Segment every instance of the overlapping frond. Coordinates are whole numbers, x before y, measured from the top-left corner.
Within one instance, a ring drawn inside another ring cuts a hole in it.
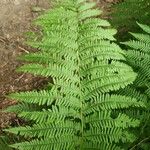
[[[108,143],[119,142],[119,140],[127,140],[125,141],[131,140],[126,137],[123,136],[125,136],[123,130],[129,127],[134,127],[138,125],[139,123],[139,121],[135,120],[134,121],[127,116],[123,114],[119,114],[117,118],[113,119],[110,116],[110,112],[108,111],[99,111],[98,113],[94,113],[94,115],[91,115],[88,119],[87,117],[86,123],[88,123],[91,129],[92,130],[87,131],[84,136],[89,140],[92,142],[100,143],[104,141],[104,143]],[[132,140],[133,141],[134,141],[135,137]],[[129,132],[128,135],[129,137]]]
[[[126,42],[124,42],[122,43],[130,47],[126,54],[129,64],[133,66],[138,73],[138,76],[136,82],[135,80],[135,85],[136,83],[137,87],[141,87],[145,86],[145,87],[149,88],[150,73],[149,69],[150,71],[150,34],[149,36],[150,27],[145,25],[139,24],[139,26],[148,34],[142,34],[142,37],[141,34],[137,34],[133,33],[132,35],[137,39],[132,41]]]
[[[140,128],[142,129],[139,135],[139,128],[137,131],[136,129],[137,135],[137,141],[148,137],[150,133],[149,134],[150,125],[149,127],[150,121],[150,111],[149,107],[150,101],[150,93],[149,95],[150,87],[150,27],[146,25],[141,24],[137,23],[144,32],[144,34],[142,33],[131,33],[135,40],[131,40],[128,42],[124,42],[122,43],[128,46],[129,48],[126,53],[127,62],[134,68],[138,75],[133,85],[131,86],[129,86],[124,89],[119,91],[119,93],[123,95],[130,96],[137,99],[139,101],[141,101],[145,103],[146,107],[145,109],[136,111],[135,110],[129,111],[131,110],[126,111],[126,113],[135,118],[139,118],[141,121],[141,123]],[[150,148],[144,141],[143,144],[138,145],[142,150],[144,149],[145,150],[143,146],[144,144],[147,148],[145,149],[149,149]]]

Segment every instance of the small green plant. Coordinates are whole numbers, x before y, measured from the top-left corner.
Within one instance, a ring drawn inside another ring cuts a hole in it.
[[[124,53],[118,45],[114,43],[115,39],[116,30],[111,28],[109,23],[105,20],[97,18],[101,13],[99,9],[94,9],[96,3],[87,3],[86,0],[65,0],[61,1],[57,1],[56,6],[45,14],[38,18],[35,23],[41,27],[42,34],[36,36],[36,40],[28,43],[41,50],[39,52],[28,54],[21,58],[32,63],[26,64],[17,70],[46,77],[52,77],[52,81],[46,90],[13,93],[9,95],[10,98],[18,100],[20,103],[16,106],[11,107],[6,111],[13,111],[18,113],[18,116],[30,121],[30,125],[26,126],[7,129],[4,130],[24,137],[24,140],[14,144],[11,147],[22,150],[85,150],[89,149],[112,150],[122,150],[122,143],[129,143],[135,140],[135,135],[127,131],[131,128],[137,127],[140,123],[138,119],[134,119],[123,113],[116,115],[113,114],[113,110],[117,109],[133,107],[145,107],[144,102],[137,102],[135,98],[128,97],[115,94],[115,91],[125,87],[135,81],[136,75],[130,67],[124,63],[125,60]]]

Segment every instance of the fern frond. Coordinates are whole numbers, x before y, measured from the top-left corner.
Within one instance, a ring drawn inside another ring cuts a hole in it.
[[[148,43],[150,42],[149,39],[150,39],[150,35],[137,33],[129,33],[136,38],[138,40],[143,42]]]
[[[71,71],[69,72],[67,67],[66,69],[64,65],[63,69],[62,66],[59,66],[55,64],[51,65],[53,64],[50,64],[47,66],[42,65],[38,64],[27,64],[29,65],[25,65],[19,68],[17,71],[22,72],[22,71],[28,73],[33,73],[31,74],[47,77],[62,78],[65,80],[69,80],[73,78],[72,77],[73,73],[71,72],[74,68],[75,70],[75,66],[72,65],[74,64],[69,64],[70,69]],[[75,76],[74,79],[76,81],[78,80]]]
[[[53,90],[53,92],[42,90],[44,91],[38,91],[40,92],[35,91],[27,92],[13,93],[9,95],[9,98],[15,99],[19,101],[22,101],[28,103],[32,103],[41,105],[48,104],[46,105],[51,105],[55,99],[56,97],[51,94],[53,93],[54,95],[55,90]]]
[[[122,42],[122,44],[128,45],[130,47],[136,50],[138,50],[142,52],[149,52],[150,50],[149,43],[146,43],[142,41],[129,41],[127,42]]]
[[[20,149],[25,150],[34,150],[32,149],[41,150],[47,150],[60,149],[65,148],[63,149],[69,150],[74,149],[75,144],[76,142],[76,138],[73,137],[75,136],[73,136],[63,135],[65,136],[61,136],[58,138],[59,137],[53,138],[50,137],[43,140],[33,140],[30,142],[24,142],[11,145],[12,148]]]
[[[88,43],[89,38],[91,41],[91,37],[94,42],[94,40],[98,40],[101,39],[99,40],[104,39],[114,40],[116,39],[112,36],[116,34],[116,30],[112,29],[108,29],[106,30],[102,28],[98,27],[98,29],[88,29],[90,30],[86,29],[85,32],[83,29],[82,34],[83,35],[79,38],[78,42],[82,44],[83,43],[87,41]]]
[[[114,150],[124,150],[119,147],[115,145],[111,144],[107,145],[108,144],[103,142],[101,143],[91,142],[87,142],[83,145],[83,149],[90,150],[99,150],[99,147],[101,147],[101,149]]]
[[[147,101],[147,97],[143,92],[143,94],[139,91],[136,90],[134,86],[129,86],[125,87],[122,91],[122,89],[118,91],[118,94],[127,96],[133,98],[134,98],[139,101],[141,101],[141,99],[144,103],[145,102]]]
[[[144,31],[149,34],[150,34],[150,27],[148,25],[142,24],[137,22],[137,24],[142,28],[140,29],[144,29],[142,30]]]
[[[110,116],[110,112],[108,111],[100,111],[96,114],[92,115],[87,119],[87,124],[88,122],[91,129],[90,131],[85,132],[85,137],[89,140],[91,139],[92,142],[100,142],[104,141],[108,143],[119,142],[119,140],[123,138],[124,134],[123,130],[126,128],[130,127],[134,127],[139,125],[139,121],[138,120],[134,120],[130,119],[127,115],[121,114],[119,114],[117,118],[113,119]],[[133,141],[135,140],[134,138]]]
[[[149,132],[148,131],[150,128],[149,123],[150,125],[150,119],[149,115],[150,111],[149,107],[150,101],[149,103],[150,97],[149,91],[150,87],[150,62],[150,27],[146,25],[140,24],[138,22],[138,24],[143,31],[147,33],[142,34],[140,33],[131,33],[135,40],[123,43],[129,48],[126,53],[126,56],[128,63],[129,64],[134,68],[138,75],[137,74],[137,78],[132,86],[131,85],[122,90],[119,91],[119,93],[127,96],[130,96],[137,99],[137,100],[145,103],[145,109],[139,110],[138,111],[132,110],[134,111],[127,110],[126,113],[127,114],[132,117],[137,118],[141,120],[140,129],[142,129],[140,133],[139,132],[139,128],[136,130],[134,130],[137,136],[137,142],[136,140],[137,144],[141,139],[149,136]],[[141,148],[143,150],[142,146],[140,143],[139,148]],[[144,143],[143,141],[143,145],[146,145],[145,141]],[[149,146],[148,150],[150,148]]]
[[[23,112],[18,111],[20,117],[33,121],[32,124],[28,126],[9,129],[5,130],[25,137],[25,141],[11,146],[21,150],[67,150],[98,149],[105,150],[120,149],[122,143],[131,142],[134,140],[134,134],[127,132],[128,128],[133,128],[139,125],[139,120],[130,117],[122,113],[114,115],[113,113],[115,109],[134,107],[145,107],[144,103],[138,102],[133,98],[112,94],[115,90],[121,89],[132,83],[135,80],[136,76],[131,67],[122,62],[126,60],[123,52],[120,47],[116,45],[113,41],[115,41],[114,35],[116,30],[110,28],[110,24],[106,21],[97,18],[95,18],[101,14],[101,11],[92,7],[96,5],[94,4],[87,3],[86,0],[58,0],[54,8],[38,18],[35,24],[41,26],[41,37],[34,41],[28,42],[31,46],[32,45],[42,51],[32,54],[24,55],[24,60],[35,63],[22,66],[19,70],[25,72],[52,78],[53,82],[50,88],[45,89],[47,90],[15,93],[10,95],[9,97],[30,105],[37,105],[38,110],[30,109],[27,106],[19,107]]]
[[[13,112],[17,114],[20,114],[21,112],[28,111],[32,112],[33,111],[38,111],[42,109],[42,107],[37,104],[22,102],[16,105],[11,106],[5,109],[4,112]]]
[[[60,123],[44,123],[35,125],[31,127],[30,126],[22,127],[18,127],[9,129],[5,129],[5,131],[6,131],[19,135],[27,137],[38,137],[38,138],[42,137],[46,138],[51,137],[59,138],[61,136],[67,136],[71,135],[70,136],[75,134],[75,130],[76,124],[74,124],[71,122],[65,122],[67,123],[60,122],[62,123],[58,122]]]
[[[71,118],[80,118],[80,116],[78,112],[72,109],[64,108],[58,108],[54,106],[53,105],[52,110],[50,109],[41,111],[23,112],[20,113],[19,116],[20,117],[24,118],[28,120],[32,120],[36,122],[37,123],[41,123],[45,122],[43,123],[50,122],[48,123],[53,122],[61,122],[62,120],[62,123],[65,119],[70,117]]]
[[[111,95],[98,95],[95,97],[89,102],[84,106],[86,108],[82,111],[86,114],[85,115],[100,111],[105,110],[119,109],[123,108],[136,107],[142,107],[140,106],[147,107],[141,102],[137,102],[137,100],[133,98],[124,96],[113,95],[109,96]]]
[[[57,60],[51,57],[51,55],[45,52],[46,53],[40,53],[42,52],[38,53],[35,53],[27,54],[23,56],[19,57],[19,59],[31,62],[38,62],[42,64],[55,63],[61,64],[63,62],[61,61],[57,59]]]

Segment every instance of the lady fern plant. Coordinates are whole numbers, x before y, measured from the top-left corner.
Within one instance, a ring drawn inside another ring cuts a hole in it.
[[[101,11],[95,8],[95,3],[87,3],[86,0],[65,0],[61,1],[57,1],[55,7],[37,19],[35,23],[41,27],[42,34],[38,35],[35,41],[27,42],[41,51],[23,56],[24,60],[32,62],[23,66],[18,70],[25,72],[46,77],[51,77],[53,81],[49,85],[46,89],[38,91],[34,91],[15,93],[9,95],[10,98],[18,100],[20,103],[16,106],[10,108],[9,111],[14,111],[18,113],[18,116],[30,121],[31,125],[4,130],[24,137],[25,141],[24,140],[14,144],[11,147],[22,150],[85,150],[89,149],[114,150],[118,150],[122,149],[121,144],[127,142],[132,142],[134,139],[134,135],[128,132],[127,128],[139,126],[139,121],[121,113],[116,116],[112,114],[113,110],[117,109],[133,107],[144,107],[143,102],[137,102],[136,99],[112,93],[117,90],[125,87],[134,81],[136,76],[131,67],[130,67],[123,62],[125,61],[124,52],[112,41],[115,41],[114,35],[117,31],[110,28],[110,24],[106,21],[98,18],[101,13]]]

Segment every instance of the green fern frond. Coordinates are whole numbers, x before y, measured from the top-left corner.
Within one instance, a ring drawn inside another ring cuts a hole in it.
[[[141,28],[142,30],[149,34],[150,34],[150,27],[148,25],[142,24],[137,22],[137,23]]]
[[[117,109],[133,107],[141,107],[143,104],[143,107],[145,107],[143,103],[141,102],[137,102],[137,100],[133,98],[129,97],[114,95],[97,95],[97,97],[92,99],[91,102],[86,103],[84,107],[86,108],[82,111],[86,114],[85,115],[93,113],[97,111],[108,110]]]
[[[119,142],[119,140],[122,140],[124,142],[125,139],[126,139],[126,143],[128,140],[127,138],[124,138],[123,139],[125,132],[124,134],[123,130],[129,127],[137,127],[140,122],[137,120],[130,119],[127,115],[121,114],[119,114],[117,118],[113,119],[110,116],[110,112],[108,111],[99,111],[99,112],[92,115],[87,119],[86,123],[88,123],[91,129],[92,130],[88,130],[90,131],[85,132],[85,137],[93,142],[100,142],[104,141],[108,143]],[[132,143],[135,139],[135,137],[133,136]],[[128,137],[130,134],[131,133],[128,133]],[[127,135],[127,132],[126,133]]]
[[[148,32],[150,28],[148,26],[141,24],[138,23],[138,25],[146,32],[147,30],[147,34],[143,34],[140,39],[139,35],[137,38],[137,34],[131,34],[138,40],[135,40],[127,42],[122,43],[133,49],[131,49],[127,51],[126,55],[130,65],[134,66],[134,69],[135,67],[137,71],[138,69],[138,76],[136,82],[135,80],[136,85],[140,87],[147,86],[149,82],[150,76],[150,70],[149,72],[150,66],[150,37],[148,40],[149,35]]]
[[[4,131],[8,131],[15,134],[27,137],[38,137],[38,138],[42,137],[46,138],[51,137],[57,137],[55,138],[62,136],[67,136],[71,135],[70,136],[75,134],[76,132],[75,133],[76,128],[76,124],[71,122],[60,122],[62,123],[58,122],[60,123],[50,123],[52,124],[47,123],[43,123],[35,125],[31,127],[29,126],[23,127],[19,127],[15,128],[7,129]]]
[[[21,114],[20,113],[25,111],[26,112],[30,111],[30,112],[34,111],[38,111],[42,110],[42,106],[40,106],[37,104],[30,103],[24,102],[22,102],[16,105],[11,106],[5,109],[4,112],[12,112],[17,114]]]
[[[50,122],[48,123],[53,122],[59,122],[63,121],[67,118],[69,118],[69,117],[74,119],[76,118],[80,118],[80,116],[78,112],[73,109],[64,108],[60,107],[62,108],[58,108],[54,106],[53,105],[52,109],[45,110],[41,111],[23,112],[20,113],[19,116],[20,117],[24,118],[28,120],[32,120],[38,123],[42,123],[45,122],[43,123]]]
[[[147,43],[149,43],[150,35],[137,33],[129,33],[137,39],[137,40]]]
[[[54,8],[38,18],[35,24],[41,26],[41,37],[34,41],[28,42],[31,45],[42,50],[39,52],[23,56],[26,61],[35,62],[23,66],[18,70],[25,72],[52,78],[53,82],[50,88],[39,91],[23,92],[10,94],[10,98],[18,100],[20,102],[19,107],[19,116],[27,120],[32,120],[32,124],[28,126],[7,129],[6,131],[26,137],[24,142],[13,144],[11,147],[22,150],[70,150],[97,149],[106,150],[121,149],[123,143],[131,143],[136,138],[133,134],[128,132],[128,128],[133,128],[139,126],[139,120],[132,118],[122,113],[116,115],[112,114],[115,109],[134,107],[145,107],[144,103],[138,102],[133,98],[112,94],[114,92],[125,87],[130,84],[135,80],[136,76],[131,67],[122,62],[126,61],[124,53],[119,46],[114,43],[116,30],[110,28],[110,24],[106,21],[96,18],[102,12],[92,7],[96,5],[88,3],[84,0],[58,0]],[[38,110],[32,109],[28,109],[29,107],[23,104],[33,105],[37,105]]]
[[[59,63],[59,60],[57,60],[51,57],[51,55],[45,52],[46,53],[40,53],[42,52],[38,53],[35,53],[27,54],[23,56],[19,57],[19,59],[31,62],[37,62],[45,64],[52,63]],[[60,65],[62,62],[63,61],[60,61]]]
[[[150,50],[149,44],[142,41],[131,41],[127,42],[122,42],[122,44],[128,45],[130,47],[134,49],[138,50],[142,52],[149,52]]]
[[[125,95],[129,97],[134,98],[139,101],[143,100],[141,101],[146,102],[147,101],[147,97],[144,93],[140,93],[142,92],[136,90],[134,86],[129,86],[125,87],[122,91],[122,89],[118,91],[118,94],[123,95]]]
[[[24,142],[11,145],[12,148],[24,150],[34,150],[32,149],[41,150],[49,150],[58,149],[58,150],[63,148],[67,150],[69,150],[74,149],[76,142],[77,138],[76,138],[72,135],[73,136],[67,135],[63,135],[61,136],[56,138],[52,138],[50,137],[46,139],[40,141],[38,140],[33,140],[30,142]]]
[[[51,105],[55,99],[55,98],[56,97],[51,94],[55,92],[55,91],[54,89],[52,93],[52,90],[51,92],[43,90],[44,91],[38,91],[40,92],[35,91],[27,92],[13,93],[9,95],[9,98],[15,99],[19,101],[21,101],[27,103],[32,103],[41,105],[48,104],[46,105]]]
[[[87,142],[83,145],[83,149],[90,150],[99,150],[99,147],[101,147],[101,149],[115,150],[124,150],[119,147],[115,145],[111,144],[107,145],[107,143],[101,142],[103,143],[96,142],[98,143],[94,142]]]

